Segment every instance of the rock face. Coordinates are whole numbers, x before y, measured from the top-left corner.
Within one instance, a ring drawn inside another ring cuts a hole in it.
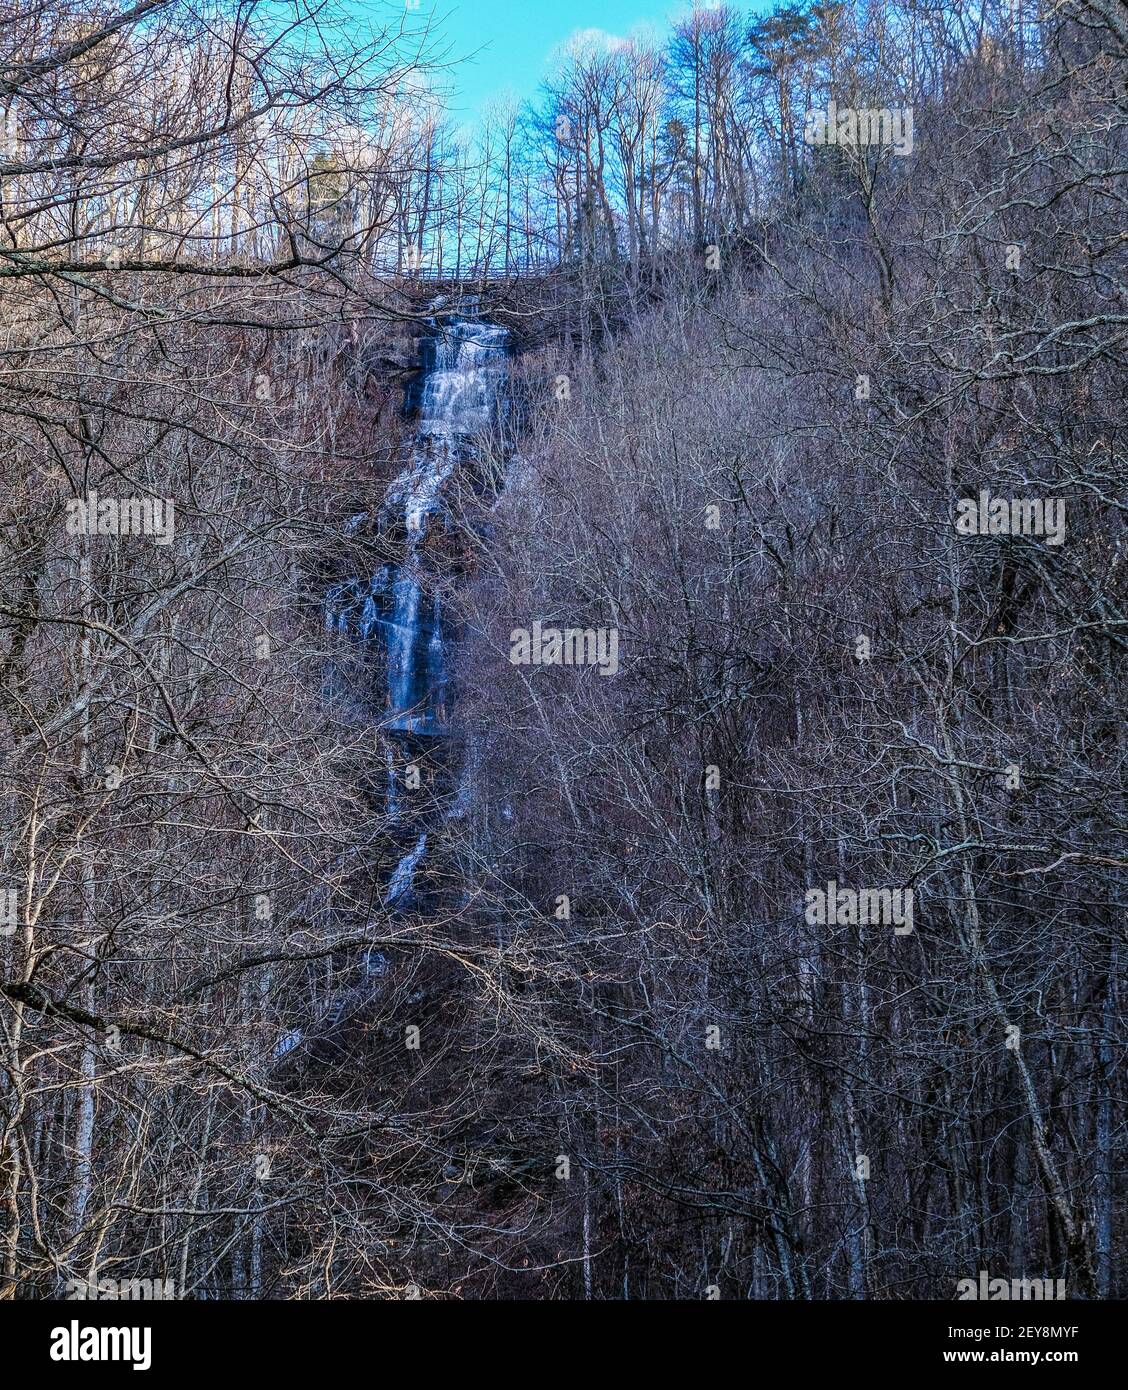
[[[390,740],[386,810],[394,820],[405,798],[399,766],[411,762],[418,743],[441,741],[447,730],[450,638],[434,558],[444,547],[435,543],[450,525],[445,494],[458,480],[458,473],[475,465],[478,438],[504,409],[511,339],[507,329],[474,317],[473,313],[448,321],[420,342],[420,372],[405,392],[405,409],[418,418],[406,466],[389,486],[376,516],[354,518],[356,527],[375,530],[386,541],[385,552],[399,555],[369,578],[354,578],[336,587],[329,596],[327,617],[330,625],[359,644],[371,646],[384,671],[383,708],[374,710]],[[400,908],[411,903],[415,873],[425,853],[425,837],[415,835],[389,882],[388,901]],[[431,758],[443,761],[441,751],[432,747]]]
[[[405,467],[392,481],[377,512],[354,515],[346,528],[351,534],[379,539],[381,553],[399,557],[381,565],[373,576],[351,578],[334,586],[326,597],[326,625],[353,644],[377,681],[368,709],[384,734],[386,762],[373,779],[374,788],[382,787],[383,822],[396,843],[399,857],[382,885],[382,907],[387,914],[421,910],[436,900],[426,880],[444,877],[433,861],[442,854],[441,824],[465,814],[470,788],[451,775],[450,764],[459,760],[447,736],[450,641],[441,595],[439,557],[447,583],[450,577],[450,546],[440,543],[451,522],[445,496],[460,470],[475,468],[478,438],[506,407],[505,390],[511,339],[507,329],[467,316],[447,323],[421,342],[419,380],[406,391],[405,409],[417,417]],[[363,1045],[364,1027],[394,965],[374,948],[357,961],[351,984],[334,994],[321,1015],[277,1038],[273,1059],[284,1067],[334,1063]],[[430,809],[421,814],[414,809],[422,802]],[[412,799],[424,784],[427,795]],[[340,695],[331,674],[329,688]]]
[[[428,596],[425,540],[429,526],[441,524],[444,514],[443,489],[457,469],[474,458],[474,438],[491,424],[499,407],[508,351],[508,333],[494,325],[458,319],[439,336],[424,341],[418,425],[411,463],[389,487],[382,510],[392,525],[402,525],[406,540],[406,555],[393,578],[391,611],[385,626],[387,640],[389,727],[410,732],[440,733],[446,724],[447,657],[440,595]]]
[[[509,335],[505,329],[468,318],[451,322],[422,342],[420,378],[408,388],[408,408],[419,417],[408,464],[389,486],[375,520],[375,529],[402,558],[381,567],[370,579],[355,578],[337,586],[329,598],[329,621],[338,631],[364,643],[383,640],[386,662],[384,729],[409,734],[440,734],[446,727],[447,644],[441,598],[429,557],[429,537],[447,524],[444,490],[459,469],[476,459],[475,437],[490,426],[503,406],[502,385],[508,369]],[[363,528],[370,518],[357,517],[353,524]]]

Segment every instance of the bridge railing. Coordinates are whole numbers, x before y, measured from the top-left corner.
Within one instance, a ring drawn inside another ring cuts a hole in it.
[[[559,269],[559,261],[540,265],[514,266],[505,269],[487,266],[464,267],[442,266],[421,266],[416,268],[404,265],[383,268],[381,273],[395,276],[406,281],[417,281],[455,284],[469,288],[481,284],[507,283],[512,281],[542,279]]]

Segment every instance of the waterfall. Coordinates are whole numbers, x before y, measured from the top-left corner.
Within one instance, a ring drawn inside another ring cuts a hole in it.
[[[413,886],[415,870],[426,850],[427,834],[423,831],[412,849],[399,860],[389,881],[386,897],[387,904],[391,905],[409,895]]]
[[[414,741],[438,738],[446,732],[449,665],[447,621],[433,559],[442,528],[450,529],[444,490],[457,486],[459,469],[476,458],[476,439],[493,423],[503,406],[510,336],[505,328],[468,317],[447,323],[422,343],[422,371],[412,392],[419,416],[405,466],[388,487],[376,517],[379,530],[401,557],[383,566],[369,582],[356,578],[334,586],[326,600],[326,627],[364,646],[382,644],[386,676],[380,725],[388,736],[385,776],[387,814],[396,823],[406,809],[396,773],[396,746],[411,756]],[[387,883],[385,903],[405,905],[411,898],[415,871],[426,850],[427,834],[425,828],[401,857]],[[456,815],[465,809],[465,786],[460,786]],[[355,533],[365,518],[363,514],[350,520],[348,529]]]
[[[492,423],[501,404],[508,352],[508,331],[496,325],[458,319],[424,345],[424,370],[419,397],[419,417],[408,465],[389,486],[379,514],[384,528],[402,528],[406,552],[391,581],[392,604],[384,622],[388,678],[386,729],[413,734],[440,734],[446,725],[445,692],[447,680],[446,636],[440,593],[432,586],[425,553],[428,532],[444,512],[443,490],[461,464],[474,458],[475,438]]]
[[[324,599],[326,632],[372,655],[371,669],[382,674],[383,690],[375,700],[361,702],[331,663],[326,675],[326,698],[343,698],[378,720],[384,734],[383,765],[373,769],[372,786],[383,799],[387,830],[395,836],[401,851],[383,889],[385,911],[426,910],[429,886],[417,883],[418,871],[443,824],[466,816],[472,803],[474,755],[469,749],[455,784],[443,787],[450,659],[448,625],[444,612],[438,559],[443,531],[454,529],[447,502],[464,466],[476,462],[479,438],[504,407],[509,339],[507,330],[469,316],[446,325],[422,342],[421,373],[407,401],[417,408],[417,422],[404,467],[388,487],[376,514],[355,514],[345,525],[346,535],[357,536],[374,523],[389,559],[367,577],[356,576],[331,585]],[[272,1050],[276,1062],[307,1052],[370,1001],[393,963],[373,945],[357,963],[358,981],[332,995],[316,1019],[281,1033]],[[414,815],[409,791],[420,789],[420,780],[404,777],[403,766],[427,763],[428,791]]]

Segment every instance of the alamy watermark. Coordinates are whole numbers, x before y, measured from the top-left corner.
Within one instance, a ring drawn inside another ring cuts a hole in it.
[[[1017,1279],[991,1278],[986,1270],[980,1270],[978,1280],[967,1278],[958,1280],[955,1297],[959,1301],[976,1300],[1030,1300],[1041,1301],[1066,1299],[1065,1279]]]
[[[618,630],[614,628],[569,628],[543,627],[540,621],[534,621],[531,628],[512,629],[510,638],[511,646],[509,661],[515,665],[596,665],[603,676],[614,676],[618,671]]]
[[[97,1280],[73,1279],[66,1282],[65,1290],[67,1299],[81,1301],[167,1301],[176,1299],[176,1285],[173,1279],[141,1279],[119,1280],[110,1277]]]
[[[890,147],[896,155],[911,155],[913,151],[913,107],[860,109],[838,106],[836,101],[830,100],[825,111],[817,108],[809,110],[805,116],[804,139],[808,145],[855,147],[874,145]]]
[[[75,1318],[66,1326],[58,1326],[51,1330],[50,1360],[58,1362],[131,1362],[134,1370],[148,1370],[151,1366],[151,1327],[111,1327],[83,1326]]]
[[[960,499],[956,504],[955,529],[962,535],[1017,535],[1043,537],[1048,545],[1059,546],[1064,543],[1066,526],[1065,500],[1061,498],[1035,499],[992,496],[988,489],[982,489],[977,497]]]
[[[895,935],[907,935],[913,932],[914,894],[913,889],[859,889],[839,888],[835,880],[830,880],[825,887],[808,889],[805,896],[805,918],[809,925],[865,924],[892,925]]]
[[[138,535],[151,536],[157,545],[169,545],[174,538],[175,520],[173,499],[159,498],[125,498],[101,497],[97,491],[92,491],[84,498],[68,498],[66,527],[68,535],[111,535],[115,536]]]

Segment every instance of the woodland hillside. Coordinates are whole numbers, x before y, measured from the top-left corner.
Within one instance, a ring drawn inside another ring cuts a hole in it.
[[[1125,1297],[1125,766],[1128,20],[1116,0],[696,6],[652,41],[573,42],[533,104],[496,104],[472,130],[454,118],[442,26],[409,8],[255,0],[0,1],[0,1298],[61,1298],[77,1281],[170,1280],[177,1298],[950,1299],[964,1278],[1063,1279],[1070,1298]],[[515,643],[549,629],[598,633],[603,660],[525,660]]]

